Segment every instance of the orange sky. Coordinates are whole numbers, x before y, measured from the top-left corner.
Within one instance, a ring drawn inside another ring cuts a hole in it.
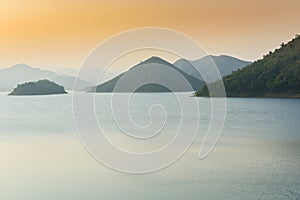
[[[122,0],[75,0],[67,2],[56,0],[0,0],[0,67],[7,67],[17,63],[24,63],[45,68],[54,69],[61,67],[79,67],[83,60],[96,45],[108,37],[121,31],[134,28],[152,26],[163,27],[177,30],[194,38],[212,55],[226,54],[249,60],[254,60],[259,58],[270,50],[278,47],[281,42],[290,40],[296,33],[300,33],[300,0],[294,0],[212,0],[208,1],[196,0],[134,0],[130,1]]]

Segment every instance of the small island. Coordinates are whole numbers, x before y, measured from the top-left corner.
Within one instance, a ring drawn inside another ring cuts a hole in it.
[[[19,84],[9,95],[44,95],[63,94],[67,94],[63,86],[61,86],[51,81],[44,79],[46,80],[41,80],[34,82],[27,82],[23,84]]]

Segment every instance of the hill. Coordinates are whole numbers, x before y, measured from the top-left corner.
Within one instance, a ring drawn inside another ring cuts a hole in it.
[[[79,79],[88,81],[89,82],[89,86],[90,86],[94,85],[91,83],[97,83],[97,82],[99,78],[99,74],[102,74],[102,79],[107,80],[109,80],[118,74],[119,73],[108,72],[107,70],[104,74],[103,71],[103,69],[95,67],[94,68],[90,67],[86,67],[88,68],[81,68],[80,71]],[[74,68],[61,68],[54,71],[58,74],[64,77],[76,77],[78,74],[78,69]]]
[[[232,72],[242,68],[252,63],[247,61],[242,60],[229,56],[224,55],[218,56],[214,56],[210,55],[204,57],[197,60],[192,61],[184,59],[180,59],[175,62],[174,61],[174,65],[183,71],[199,79],[202,79],[200,74],[199,73],[195,68],[200,69],[206,69],[210,67],[213,61],[216,65],[219,70],[222,77],[231,74]]]
[[[66,94],[66,91],[65,91],[63,86],[61,86],[55,83],[45,79],[46,80],[40,80],[36,82],[27,82],[23,84],[18,85],[9,95],[42,95],[61,94]]]
[[[119,79],[126,73],[131,72],[130,70],[135,70],[139,69],[139,76],[137,72],[134,78],[133,76],[130,81],[137,82],[143,77],[155,77],[155,79],[161,79],[168,78],[169,83],[173,83],[171,84],[176,87],[173,88],[173,92],[179,92],[192,91],[188,88],[183,87],[184,83],[180,83],[175,77],[171,77],[167,76],[168,74],[164,73],[166,67],[175,70],[185,78],[189,82],[191,86],[193,91],[195,91],[204,84],[204,82],[186,73],[179,69],[175,66],[168,62],[158,57],[152,57],[134,66],[127,71],[104,83],[94,87],[89,91],[94,92],[94,91],[99,92],[113,92],[115,86]],[[148,84],[144,85],[136,90],[135,92],[170,92],[169,88],[153,83]],[[159,69],[155,69],[153,68],[158,66],[154,64],[164,65]],[[131,92],[126,87],[120,92]],[[152,69],[154,70],[148,70]]]
[[[226,89],[227,96],[232,97],[300,97],[300,36],[297,34],[295,38],[286,44],[281,43],[281,47],[273,52],[270,51],[269,54],[264,56],[263,59],[257,61],[241,70],[237,70],[230,75],[223,77],[223,81]],[[206,85],[196,92],[196,96],[209,96]]]
[[[58,74],[51,71],[31,67],[25,64],[18,64],[9,68],[5,68],[1,70],[0,71],[0,91],[10,91],[17,86],[17,84],[26,82],[31,81],[35,81],[39,80],[46,79],[53,81],[59,84],[64,86],[65,88],[69,90],[73,89],[73,85],[75,80],[79,81],[79,84],[82,85],[82,89],[86,88],[86,87],[91,85],[89,82],[82,80],[72,76],[68,76],[58,75]]]

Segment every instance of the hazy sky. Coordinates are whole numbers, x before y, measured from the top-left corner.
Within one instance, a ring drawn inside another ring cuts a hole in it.
[[[79,67],[83,60],[96,45],[110,36],[119,32],[129,29],[148,26],[163,27],[177,30],[194,38],[212,55],[226,54],[249,60],[256,60],[269,51],[279,47],[280,43],[290,40],[296,33],[300,33],[300,0],[294,0],[164,0],[135,0],[131,1],[121,0],[74,0],[70,1],[50,0],[0,0],[0,67],[7,67],[17,63],[24,63],[34,66],[53,69],[61,67]]]

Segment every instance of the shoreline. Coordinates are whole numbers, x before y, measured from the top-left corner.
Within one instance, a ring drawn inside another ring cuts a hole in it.
[[[226,99],[227,98],[267,98],[265,99],[269,98],[280,99],[280,98],[285,99],[300,99],[300,94],[289,95],[285,94],[263,94],[265,95],[251,96],[239,95],[225,96]],[[193,97],[202,97],[211,98],[211,96],[198,96],[194,94]],[[224,98],[225,97],[216,96],[212,97],[215,98]]]

